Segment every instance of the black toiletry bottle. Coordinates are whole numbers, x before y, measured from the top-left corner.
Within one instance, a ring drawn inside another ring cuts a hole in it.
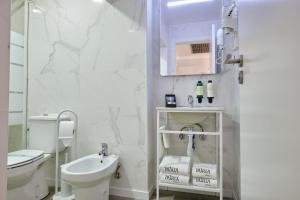
[[[214,95],[213,85],[212,80],[209,80],[207,84],[207,95],[208,101],[209,103],[213,103]]]
[[[202,101],[204,93],[203,85],[202,81],[198,81],[197,84],[196,89],[196,93],[198,101],[198,103],[202,103]]]

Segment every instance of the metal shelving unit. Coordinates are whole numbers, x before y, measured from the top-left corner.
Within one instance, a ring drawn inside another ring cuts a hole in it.
[[[223,137],[222,139],[223,133],[223,107],[192,107],[194,108],[186,107],[169,108],[163,107],[157,107],[157,167],[157,171],[156,195],[156,199],[159,200],[160,193],[160,189],[188,191],[197,191],[210,192],[219,194],[220,200],[223,200],[223,149]],[[216,158],[216,162],[218,169],[218,187],[201,187],[192,185],[192,184],[188,185],[184,185],[165,183],[160,183],[159,170],[159,166],[162,158],[164,154],[160,156],[160,141],[163,134],[192,134],[199,135],[203,135],[214,136],[217,138],[216,143],[216,150],[217,154]],[[161,124],[160,116],[165,113],[167,117],[169,113],[203,113],[201,114],[210,113],[216,113],[216,132],[195,132],[183,131],[169,130],[168,128],[167,119],[165,124]]]

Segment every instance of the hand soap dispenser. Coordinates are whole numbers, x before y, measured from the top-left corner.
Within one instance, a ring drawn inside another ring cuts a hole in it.
[[[203,96],[204,94],[203,83],[200,81],[197,82],[196,90],[196,94],[198,101],[198,103],[202,103]]]
[[[212,80],[209,80],[207,86],[207,94],[208,102],[211,103],[213,102],[214,97],[214,93]]]

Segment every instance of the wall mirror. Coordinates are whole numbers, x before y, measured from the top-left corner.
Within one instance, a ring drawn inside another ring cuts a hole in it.
[[[222,4],[222,0],[161,0],[160,40],[160,72],[161,76],[191,75],[208,74],[217,74],[216,53],[216,30],[221,26]]]

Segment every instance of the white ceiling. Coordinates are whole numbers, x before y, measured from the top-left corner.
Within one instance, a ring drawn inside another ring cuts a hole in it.
[[[222,7],[222,0],[215,0],[211,2],[204,2],[178,6],[174,7],[167,7],[167,2],[175,1],[177,0],[162,0],[162,14],[165,18],[168,25],[182,24],[202,21],[219,20],[221,19]]]

